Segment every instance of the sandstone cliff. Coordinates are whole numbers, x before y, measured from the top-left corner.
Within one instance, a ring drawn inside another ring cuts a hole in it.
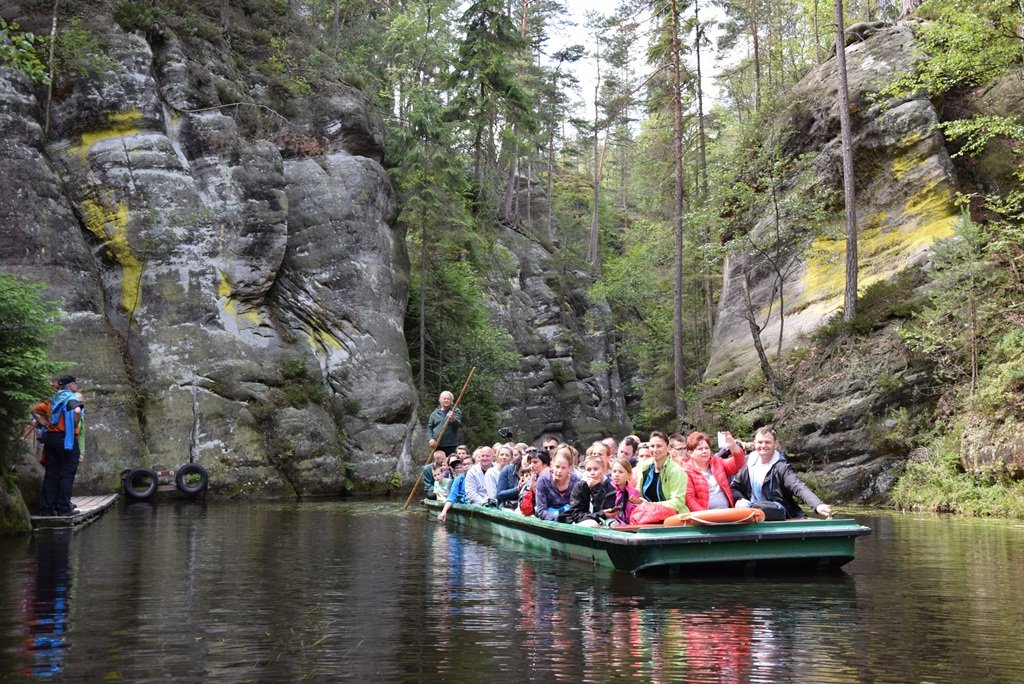
[[[89,20],[88,30],[102,38],[112,62],[97,74],[63,79],[49,108],[48,131],[43,94],[11,69],[0,72],[0,174],[8,191],[0,200],[0,237],[6,245],[1,267],[47,286],[47,294],[60,302],[66,330],[53,347],[53,357],[71,362],[88,399],[87,458],[76,481],[79,492],[111,490],[123,468],[197,461],[209,469],[214,490],[226,494],[338,494],[351,485],[364,490],[382,489],[397,470],[409,470],[409,444],[418,433],[417,402],[402,331],[408,275],[404,236],[395,226],[396,202],[382,162],[383,130],[361,93],[337,81],[305,99],[293,120],[281,123],[251,96],[230,107],[220,94],[256,85],[228,81],[229,57],[194,39],[187,45],[167,28],[144,35],[125,31],[101,11]],[[240,128],[255,115],[279,128],[275,141]],[[298,154],[295,139],[316,145]]]
[[[10,191],[0,198],[0,240],[17,247],[1,253],[0,268],[46,285],[46,294],[59,302],[66,331],[51,349],[53,358],[72,362],[88,404],[87,457],[76,482],[77,493],[111,491],[121,472],[132,467],[200,462],[211,474],[211,491],[220,495],[321,495],[388,490],[397,474],[406,486],[416,477],[425,440],[403,332],[409,265],[392,187],[384,169],[386,130],[364,95],[328,68],[318,72],[318,87],[291,83],[236,52],[218,29],[195,22],[127,32],[100,6],[81,28],[104,46],[96,71],[62,75],[47,108],[46,92],[12,70],[0,69],[0,176]],[[575,440],[628,428],[614,363],[614,338],[594,327],[583,291],[591,283],[583,273],[556,273],[552,250],[533,236],[496,225],[496,249],[508,258],[509,269],[494,272],[486,297],[497,324],[505,328],[521,361],[499,389],[502,420],[528,441],[548,430]],[[46,33],[51,5],[37,3],[20,17],[23,27]],[[27,452],[19,464],[24,492],[31,500],[42,471]],[[228,18],[239,33],[246,30],[241,12]]]
[[[781,319],[766,271],[753,268],[752,295],[759,322],[767,321],[761,341],[773,352],[783,322],[782,355],[789,358],[790,393],[781,404],[759,393],[743,392],[743,383],[760,373],[747,322],[741,314],[743,258],[731,260],[726,266],[711,358],[704,377],[717,383],[708,393],[708,399],[741,396],[731,412],[756,425],[772,421],[781,432],[786,449],[813,472],[825,494],[841,500],[884,501],[909,454],[890,448],[905,420],[930,421],[940,393],[926,360],[912,355],[898,335],[899,322],[888,323],[829,357],[802,363],[799,350],[843,305],[845,241],[840,237],[810,242],[783,287],[787,307]],[[874,26],[870,36],[847,47],[859,235],[859,290],[887,280],[907,302],[927,294],[931,249],[935,241],[952,236],[961,211],[954,203],[956,191],[969,191],[979,183],[1007,187],[998,176],[1007,176],[1006,155],[996,160],[990,152],[979,161],[976,178],[966,178],[952,161],[945,139],[937,128],[943,103],[912,97],[898,100],[870,97],[915,60],[913,33],[908,25]],[[813,165],[812,185],[841,190],[841,170],[835,58],[808,73],[787,98],[787,106],[773,125],[779,132],[788,158],[808,155]],[[979,417],[971,417],[962,443],[963,463],[968,469],[997,460],[1013,465],[1024,447],[1005,438],[1007,430]],[[980,113],[1005,113],[1024,100],[1018,74],[987,92],[963,94]],[[751,230],[764,231],[770,227],[770,212],[765,211]],[[789,193],[806,193],[808,186],[789,186]],[[836,218],[835,233],[842,236],[842,216]]]

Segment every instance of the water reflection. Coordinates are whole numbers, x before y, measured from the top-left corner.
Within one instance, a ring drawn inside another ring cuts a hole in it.
[[[855,651],[857,594],[855,581],[843,574],[797,579],[730,578],[721,580],[636,578],[622,573],[552,559],[473,532],[439,527],[433,532],[431,601],[427,611],[439,634],[435,661],[441,672],[458,672],[465,653],[485,648],[490,660],[519,660],[519,667],[528,667],[531,678],[596,682],[641,679],[653,682],[737,682],[817,679],[821,681],[856,681],[858,674],[845,656]]]
[[[26,632],[21,651],[27,664],[28,673],[38,678],[52,678],[61,675],[65,669],[65,658],[70,647],[71,605],[73,578],[69,561],[69,547],[72,534],[71,530],[53,530],[39,532],[34,539],[33,550],[37,561],[35,575],[25,585],[24,617],[23,621]]]
[[[549,556],[485,535],[442,525],[420,512],[401,513],[398,502],[309,502],[122,505],[73,536],[49,533],[3,542],[0,548],[0,681],[219,681],[242,682],[341,681],[441,681],[702,682],[1024,681],[1024,664],[1015,644],[1024,625],[1024,585],[1017,577],[1024,562],[1024,526],[992,521],[888,515],[862,516],[875,533],[857,541],[857,559],[838,575],[791,578],[639,578]]]

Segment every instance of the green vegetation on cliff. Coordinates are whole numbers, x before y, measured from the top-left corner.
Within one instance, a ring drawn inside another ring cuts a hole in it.
[[[46,300],[41,296],[39,287],[29,284],[9,273],[0,273],[0,340],[0,428],[2,432],[2,459],[0,465],[9,466],[11,440],[27,417],[27,408],[49,395],[49,382],[63,366],[50,360],[47,351],[50,340],[61,330],[57,323],[59,314],[54,303]]]
[[[1002,467],[987,467],[975,473],[966,472],[962,466],[960,454],[963,425],[958,425],[952,431],[934,440],[929,448],[915,453],[908,462],[904,474],[890,494],[896,505],[902,509],[955,513],[968,515],[1024,518],[1024,481],[1012,479]]]

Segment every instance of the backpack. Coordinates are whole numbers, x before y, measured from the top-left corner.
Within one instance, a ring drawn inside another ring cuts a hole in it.
[[[65,436],[63,448],[69,451],[74,448],[75,438],[74,408],[80,404],[76,395],[72,392],[62,389],[52,395],[49,419],[52,426],[59,426],[63,418],[63,423]],[[74,407],[68,404],[75,402]]]
[[[523,493],[520,503],[520,510],[523,515],[530,516],[534,515],[535,510],[534,505],[534,494],[531,489],[527,489]]]

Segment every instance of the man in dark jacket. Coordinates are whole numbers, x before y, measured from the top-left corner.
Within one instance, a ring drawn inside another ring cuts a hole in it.
[[[429,437],[429,445],[433,448],[444,451],[447,456],[454,454],[459,444],[458,431],[462,423],[462,414],[461,409],[453,408],[454,396],[450,391],[443,391],[439,396],[439,406],[430,414],[427,424],[427,430]],[[451,412],[453,412],[445,428],[445,422]],[[443,436],[441,433],[442,427],[444,427]]]
[[[830,506],[822,502],[796,474],[776,447],[776,437],[771,428],[762,427],[755,434],[754,442],[755,450],[748,455],[747,465],[734,476],[730,484],[737,508],[748,508],[753,503],[767,504],[770,508],[772,502],[784,512],[784,518],[802,518],[806,516],[794,497],[798,497],[821,516],[830,517],[832,513]],[[767,519],[772,519],[770,511],[766,510]]]

